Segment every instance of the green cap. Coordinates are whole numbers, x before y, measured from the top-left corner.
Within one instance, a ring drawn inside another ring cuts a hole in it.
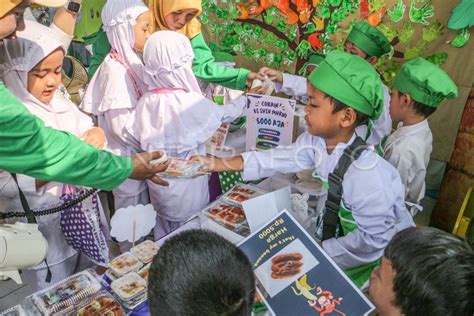
[[[233,49],[220,46],[216,43],[211,41],[208,45],[211,50],[213,56],[215,60],[215,62],[234,62],[234,56],[236,55]]]
[[[307,69],[309,65],[313,65],[317,66],[322,62],[324,61],[325,55],[322,53],[318,51],[316,52],[311,52],[308,58],[308,60],[303,66],[299,72],[300,75],[305,77],[309,75],[309,73],[307,73]]]
[[[379,57],[390,52],[391,50],[391,44],[385,36],[381,31],[365,22],[357,22],[353,27],[346,40],[352,43],[366,53],[369,57],[374,56]]]
[[[456,85],[452,80],[442,69],[423,58],[418,57],[405,63],[401,68],[400,72],[394,82],[394,88],[395,88],[402,93],[410,95],[412,99],[425,105],[433,107],[437,107],[445,98],[452,99],[458,96],[458,90]]]
[[[308,79],[313,86],[339,101],[353,108],[357,111],[367,115],[372,119],[378,119],[383,109],[383,94],[382,83],[380,77],[372,66],[366,61],[358,56],[339,51],[332,51],[325,59],[310,75]]]

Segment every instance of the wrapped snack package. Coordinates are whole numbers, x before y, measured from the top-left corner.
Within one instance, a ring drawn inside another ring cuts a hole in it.
[[[256,197],[265,193],[265,192],[257,188],[244,184],[238,183],[230,190],[223,195],[222,199],[229,203],[234,204],[240,206],[242,202],[252,198]]]
[[[140,261],[146,264],[147,263],[151,262],[153,258],[157,253],[159,249],[158,245],[152,241],[148,240],[147,240],[134,247],[130,250],[132,254],[136,256]]]
[[[171,158],[170,164],[165,172],[159,173],[159,176],[167,178],[178,178],[189,179],[208,174],[203,171],[205,166],[203,163],[197,161],[193,161],[177,158]]]
[[[110,287],[115,294],[126,308],[132,309],[144,302],[147,298],[147,282],[142,278],[135,272],[132,272],[112,282]]]
[[[109,264],[109,268],[113,274],[117,277],[123,276],[129,272],[133,271],[137,271],[141,268],[142,264],[137,257],[128,252],[126,252],[112,260]]]
[[[114,297],[105,291],[101,291],[93,297],[83,302],[79,305],[78,310],[76,314],[78,316],[82,316],[95,315],[100,316],[104,315],[109,316],[124,316],[125,312],[118,301]]]

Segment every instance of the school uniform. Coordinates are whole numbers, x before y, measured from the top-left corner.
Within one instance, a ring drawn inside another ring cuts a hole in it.
[[[246,97],[240,97],[233,101],[222,106],[217,105],[203,96],[196,78],[192,71],[192,62],[195,56],[188,39],[184,35],[170,31],[161,31],[152,35],[147,42],[144,53],[145,69],[145,81],[148,85],[148,92],[138,101],[135,120],[130,122],[129,129],[140,142],[143,151],[165,151],[169,157],[188,159],[194,155],[206,155],[206,143],[222,123],[230,122],[242,115],[246,104]],[[150,198],[158,217],[155,229],[155,240],[159,239],[181,225],[187,220],[203,209],[209,202],[208,176],[201,176],[193,179],[167,179],[169,187],[160,186],[148,181]]]

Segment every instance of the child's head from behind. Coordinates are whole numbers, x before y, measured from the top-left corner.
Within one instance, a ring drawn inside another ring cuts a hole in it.
[[[192,69],[192,65],[194,57],[194,53],[188,38],[180,33],[171,31],[158,31],[153,34],[146,43],[143,56],[145,65],[144,81],[150,89],[159,88],[182,89],[188,92],[193,92],[202,93]]]
[[[373,302],[382,316],[387,315],[472,315],[474,311],[474,286],[474,250],[468,242],[448,233],[429,227],[417,228],[413,227],[400,232],[393,238],[385,250],[381,265],[373,271],[370,281],[369,293]]]
[[[41,102],[46,103],[50,102],[53,97],[55,92],[61,83],[61,73],[64,57],[64,50],[58,47],[58,48],[48,55],[32,68],[28,73],[27,88],[30,93]]]
[[[418,117],[422,119],[426,118],[434,112],[442,101],[446,98],[453,98],[457,96],[457,88],[455,84],[446,73],[437,66],[426,60],[419,57],[405,63],[402,67],[395,81],[390,102],[390,114],[392,119],[395,123],[402,122],[408,119]]]
[[[126,58],[130,58],[127,55],[131,54],[131,50],[138,52],[142,52],[146,41],[150,35],[150,28],[151,16],[147,6],[140,0],[108,0],[105,5],[102,11],[102,19],[105,31],[112,47]]]
[[[367,119],[378,119],[383,107],[383,97],[381,81],[374,69],[364,60],[356,56],[342,52],[333,52],[328,55],[310,75],[308,81],[308,95],[309,101],[305,109],[308,132],[313,135],[322,137],[326,139],[336,137],[343,130],[347,130],[351,135],[357,126],[366,123]]]
[[[148,296],[151,315],[180,315],[184,316],[199,315],[215,316],[220,315],[250,315],[255,295],[255,281],[252,266],[244,253],[234,245],[220,236],[212,232],[203,230],[191,230],[179,234],[166,241],[155,257],[150,268]]]

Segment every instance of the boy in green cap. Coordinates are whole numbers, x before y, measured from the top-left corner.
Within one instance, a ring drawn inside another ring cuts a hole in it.
[[[292,145],[264,151],[248,152],[236,157],[222,159],[207,157],[196,157],[209,165],[210,171],[243,171],[243,180],[253,180],[270,176],[278,172],[289,173],[315,168],[314,176],[322,180],[328,194],[324,215],[320,215],[317,237],[321,237],[323,249],[348,275],[359,287],[363,286],[367,281],[373,268],[377,265],[389,241],[397,232],[414,225],[413,221],[404,204],[404,189],[398,173],[394,167],[381,158],[358,137],[355,132],[357,126],[366,123],[367,119],[378,119],[383,107],[382,84],[378,75],[371,65],[359,57],[336,51],[329,54],[326,58],[310,75],[308,81],[308,93],[309,101],[305,109],[308,130],[299,137]]]
[[[397,130],[388,137],[383,147],[384,156],[399,172],[405,187],[405,198],[407,207],[413,216],[422,209],[420,202],[425,193],[425,181],[426,171],[432,149],[432,135],[426,118],[433,113],[445,98],[451,99],[457,97],[457,87],[448,75],[438,67],[425,59],[419,57],[404,63],[395,81],[390,106],[390,114],[393,120],[398,126]]]
[[[345,47],[346,52],[360,57],[368,61],[370,64],[375,65],[380,57],[391,51],[391,44],[381,31],[365,22],[357,22],[353,27],[346,40]],[[381,142],[384,137],[390,134],[392,125],[388,109],[390,102],[390,95],[387,87],[383,84],[384,106],[383,111],[378,119],[369,121],[369,123],[357,127],[356,133],[363,138],[370,145],[376,146]],[[276,91],[285,93],[286,95],[302,98],[307,95],[306,84],[306,78],[282,73],[274,69],[265,67],[259,70],[259,75],[263,76],[267,75],[271,79],[276,81]],[[310,63],[313,57],[325,58],[321,53],[317,52],[308,59]],[[311,69],[305,73],[307,74],[311,73]],[[306,74],[302,73],[303,77]],[[301,69],[304,71],[305,67]]]

